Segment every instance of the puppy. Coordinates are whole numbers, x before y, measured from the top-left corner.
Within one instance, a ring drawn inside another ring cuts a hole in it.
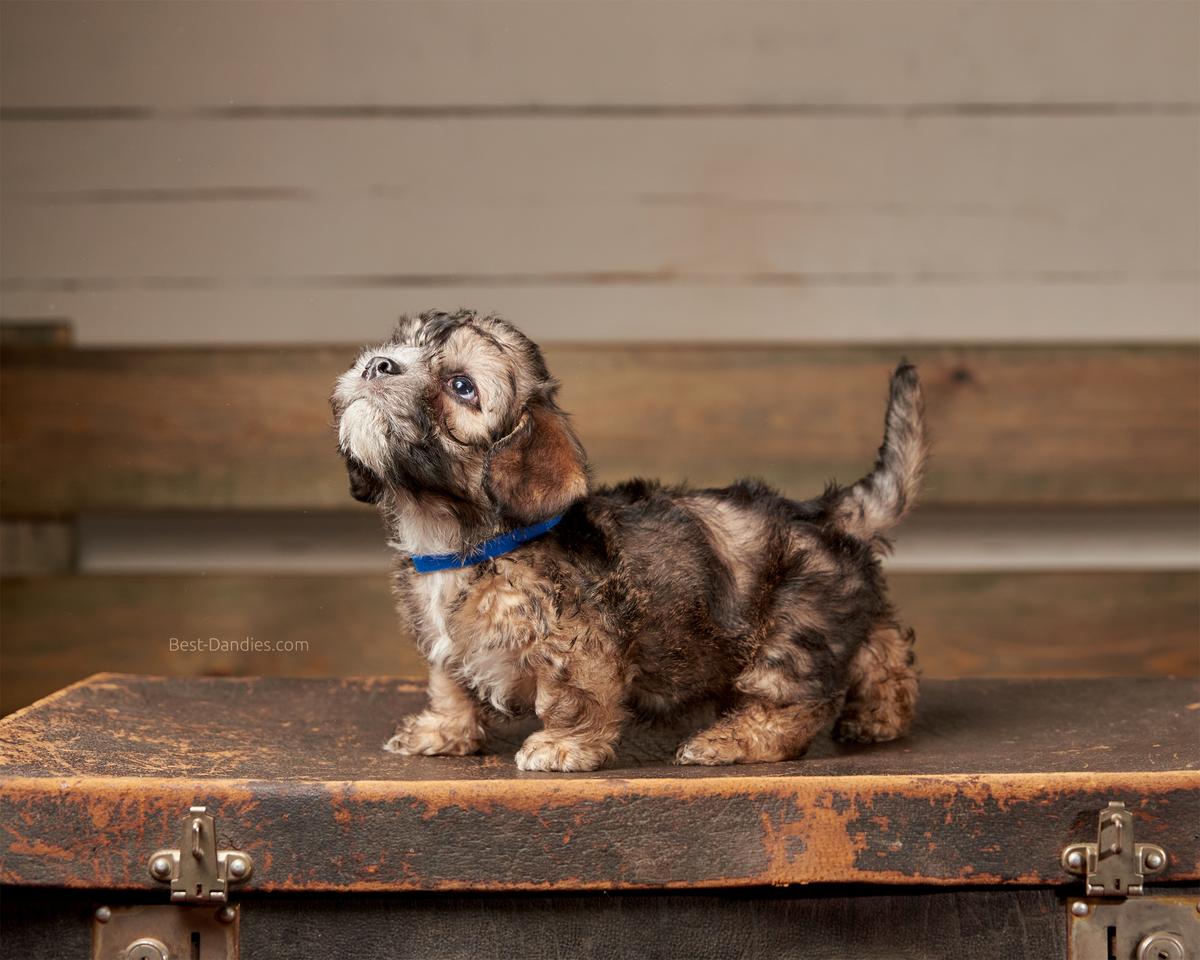
[[[724,707],[716,721],[678,746],[677,763],[711,765],[797,758],[830,721],[843,740],[882,741],[901,736],[912,721],[917,694],[912,631],[902,628],[888,599],[878,557],[889,546],[883,536],[912,506],[926,457],[922,396],[915,368],[904,364],[893,373],[883,441],[873,472],[848,488],[832,485],[812,501],[792,501],[755,480],[700,491],[637,480],[592,491],[583,447],[555,400],[557,387],[536,345],[503,319],[462,311],[403,318],[389,342],[366,349],[336,384],[331,400],[353,497],[379,507],[394,551],[394,591],[400,615],[411,624],[430,669],[428,707],[403,721],[385,748],[401,755],[462,755],[480,751],[495,717],[533,711],[542,723],[515,755],[522,771],[591,771],[612,759],[623,725],[634,715],[664,715],[707,700]]]

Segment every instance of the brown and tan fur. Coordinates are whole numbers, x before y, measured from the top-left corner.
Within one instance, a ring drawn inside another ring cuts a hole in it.
[[[926,454],[921,393],[914,368],[904,364],[893,374],[883,443],[873,472],[850,487],[830,486],[819,498],[795,502],[752,480],[717,489],[668,488],[645,480],[592,490],[583,448],[555,399],[557,388],[536,345],[502,319],[464,312],[404,318],[389,342],[365,350],[335,386],[332,402],[354,497],[378,505],[394,552],[394,590],[400,615],[412,625],[431,673],[428,709],[402,721],[386,748],[400,754],[462,755],[484,748],[489,724],[498,716],[534,712],[543,724],[518,750],[517,765],[524,770],[586,771],[612,760],[623,726],[636,716],[673,714],[695,704],[716,703],[724,709],[716,721],[679,745],[679,764],[720,764],[793,759],[831,722],[844,740],[881,741],[901,736],[911,724],[917,695],[911,632],[900,625],[888,600],[878,557],[888,548],[884,535],[908,510],[917,492]],[[424,574],[414,571],[413,554],[467,554],[492,536],[563,514],[557,528],[503,556],[466,567]]]

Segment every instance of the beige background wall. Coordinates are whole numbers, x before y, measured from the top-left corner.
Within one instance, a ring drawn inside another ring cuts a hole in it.
[[[379,335],[398,311],[465,303],[512,314],[540,339],[1051,340],[1174,339],[1197,336],[1200,5],[1169,0],[906,0],[757,3],[617,2],[551,3],[4,2],[0,53],[3,312],[9,316],[70,316],[82,343],[353,340]]]

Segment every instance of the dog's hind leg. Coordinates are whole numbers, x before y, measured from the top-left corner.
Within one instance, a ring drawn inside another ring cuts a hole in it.
[[[676,755],[676,763],[710,765],[777,761],[797,758],[803,754],[811,742],[833,719],[838,700],[835,691],[831,689],[832,675],[824,662],[814,663],[815,651],[828,649],[824,641],[806,644],[797,639],[780,637],[763,645],[755,658],[735,680],[735,698],[732,708],[709,727],[696,734],[680,746]]]
[[[676,762],[680,764],[712,765],[780,761],[799,757],[832,718],[832,706],[825,700],[816,700],[805,703],[777,704],[766,701],[745,699],[739,702],[715,723],[683,743],[677,751]]]
[[[841,714],[833,731],[836,739],[861,742],[879,742],[895,739],[907,733],[914,716],[918,693],[918,680],[913,649],[914,635],[912,629],[904,629],[894,622],[884,621],[875,625],[868,638],[850,661],[848,676],[849,684]]]

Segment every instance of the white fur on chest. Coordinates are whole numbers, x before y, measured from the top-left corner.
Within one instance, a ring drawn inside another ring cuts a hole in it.
[[[456,645],[450,631],[447,615],[448,609],[465,587],[466,576],[463,571],[449,570],[417,576],[411,591],[417,606],[417,611],[426,641],[426,656],[432,666],[442,668],[457,652]]]
[[[530,705],[534,692],[534,678],[522,665],[522,656],[536,637],[528,614],[530,597],[506,576],[496,574],[471,585],[467,571],[443,571],[421,576],[414,582],[412,594],[420,617],[427,657],[432,666],[445,670],[498,710],[505,713]],[[546,610],[538,617],[543,624],[547,619]],[[457,611],[452,621],[450,610]]]

